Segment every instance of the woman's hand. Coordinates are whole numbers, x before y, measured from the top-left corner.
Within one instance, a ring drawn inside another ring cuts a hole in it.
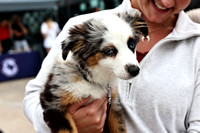
[[[102,133],[104,128],[104,125],[106,117],[107,103],[107,97],[104,97],[100,99],[94,101],[86,105],[85,105],[90,99],[90,97],[83,99],[82,102],[74,104],[69,106],[68,110],[69,112],[72,116],[74,120],[79,133]]]

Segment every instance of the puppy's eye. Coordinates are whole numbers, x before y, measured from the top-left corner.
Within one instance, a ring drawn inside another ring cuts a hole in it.
[[[128,42],[127,43],[128,46],[130,50],[134,51],[136,46],[136,43],[134,39],[133,38],[129,38]]]
[[[116,56],[117,52],[117,49],[112,47],[113,48],[107,48],[103,50],[103,53],[108,56]]]

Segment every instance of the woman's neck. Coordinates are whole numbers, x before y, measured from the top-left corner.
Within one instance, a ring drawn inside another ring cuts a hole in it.
[[[167,20],[162,20],[164,21],[159,23],[157,22],[153,22],[149,20],[144,16],[142,16],[144,20],[147,24],[149,32],[149,34],[154,33],[152,32],[157,32],[161,30],[172,30],[175,26],[177,19],[178,18],[177,15],[173,15],[175,16],[172,16],[166,19]]]
[[[157,24],[157,23],[146,22],[148,27],[149,32],[148,33],[150,39],[149,42],[146,38],[143,42],[142,39],[140,41],[137,46],[137,51],[141,53],[143,53],[147,52],[159,41],[164,38],[170,33],[171,33],[173,29],[175,26],[176,19],[174,16],[174,19],[169,19],[172,21],[165,21],[167,22]]]

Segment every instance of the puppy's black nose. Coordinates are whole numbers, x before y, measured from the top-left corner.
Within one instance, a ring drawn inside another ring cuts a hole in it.
[[[126,65],[127,71],[130,72],[128,73],[134,77],[138,75],[139,74],[140,68],[138,66],[132,65]]]

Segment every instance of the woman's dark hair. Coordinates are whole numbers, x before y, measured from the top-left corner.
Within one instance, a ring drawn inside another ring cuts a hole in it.
[[[50,20],[48,19],[54,20],[54,17],[50,14],[46,14],[45,18],[44,16],[44,21]]]

